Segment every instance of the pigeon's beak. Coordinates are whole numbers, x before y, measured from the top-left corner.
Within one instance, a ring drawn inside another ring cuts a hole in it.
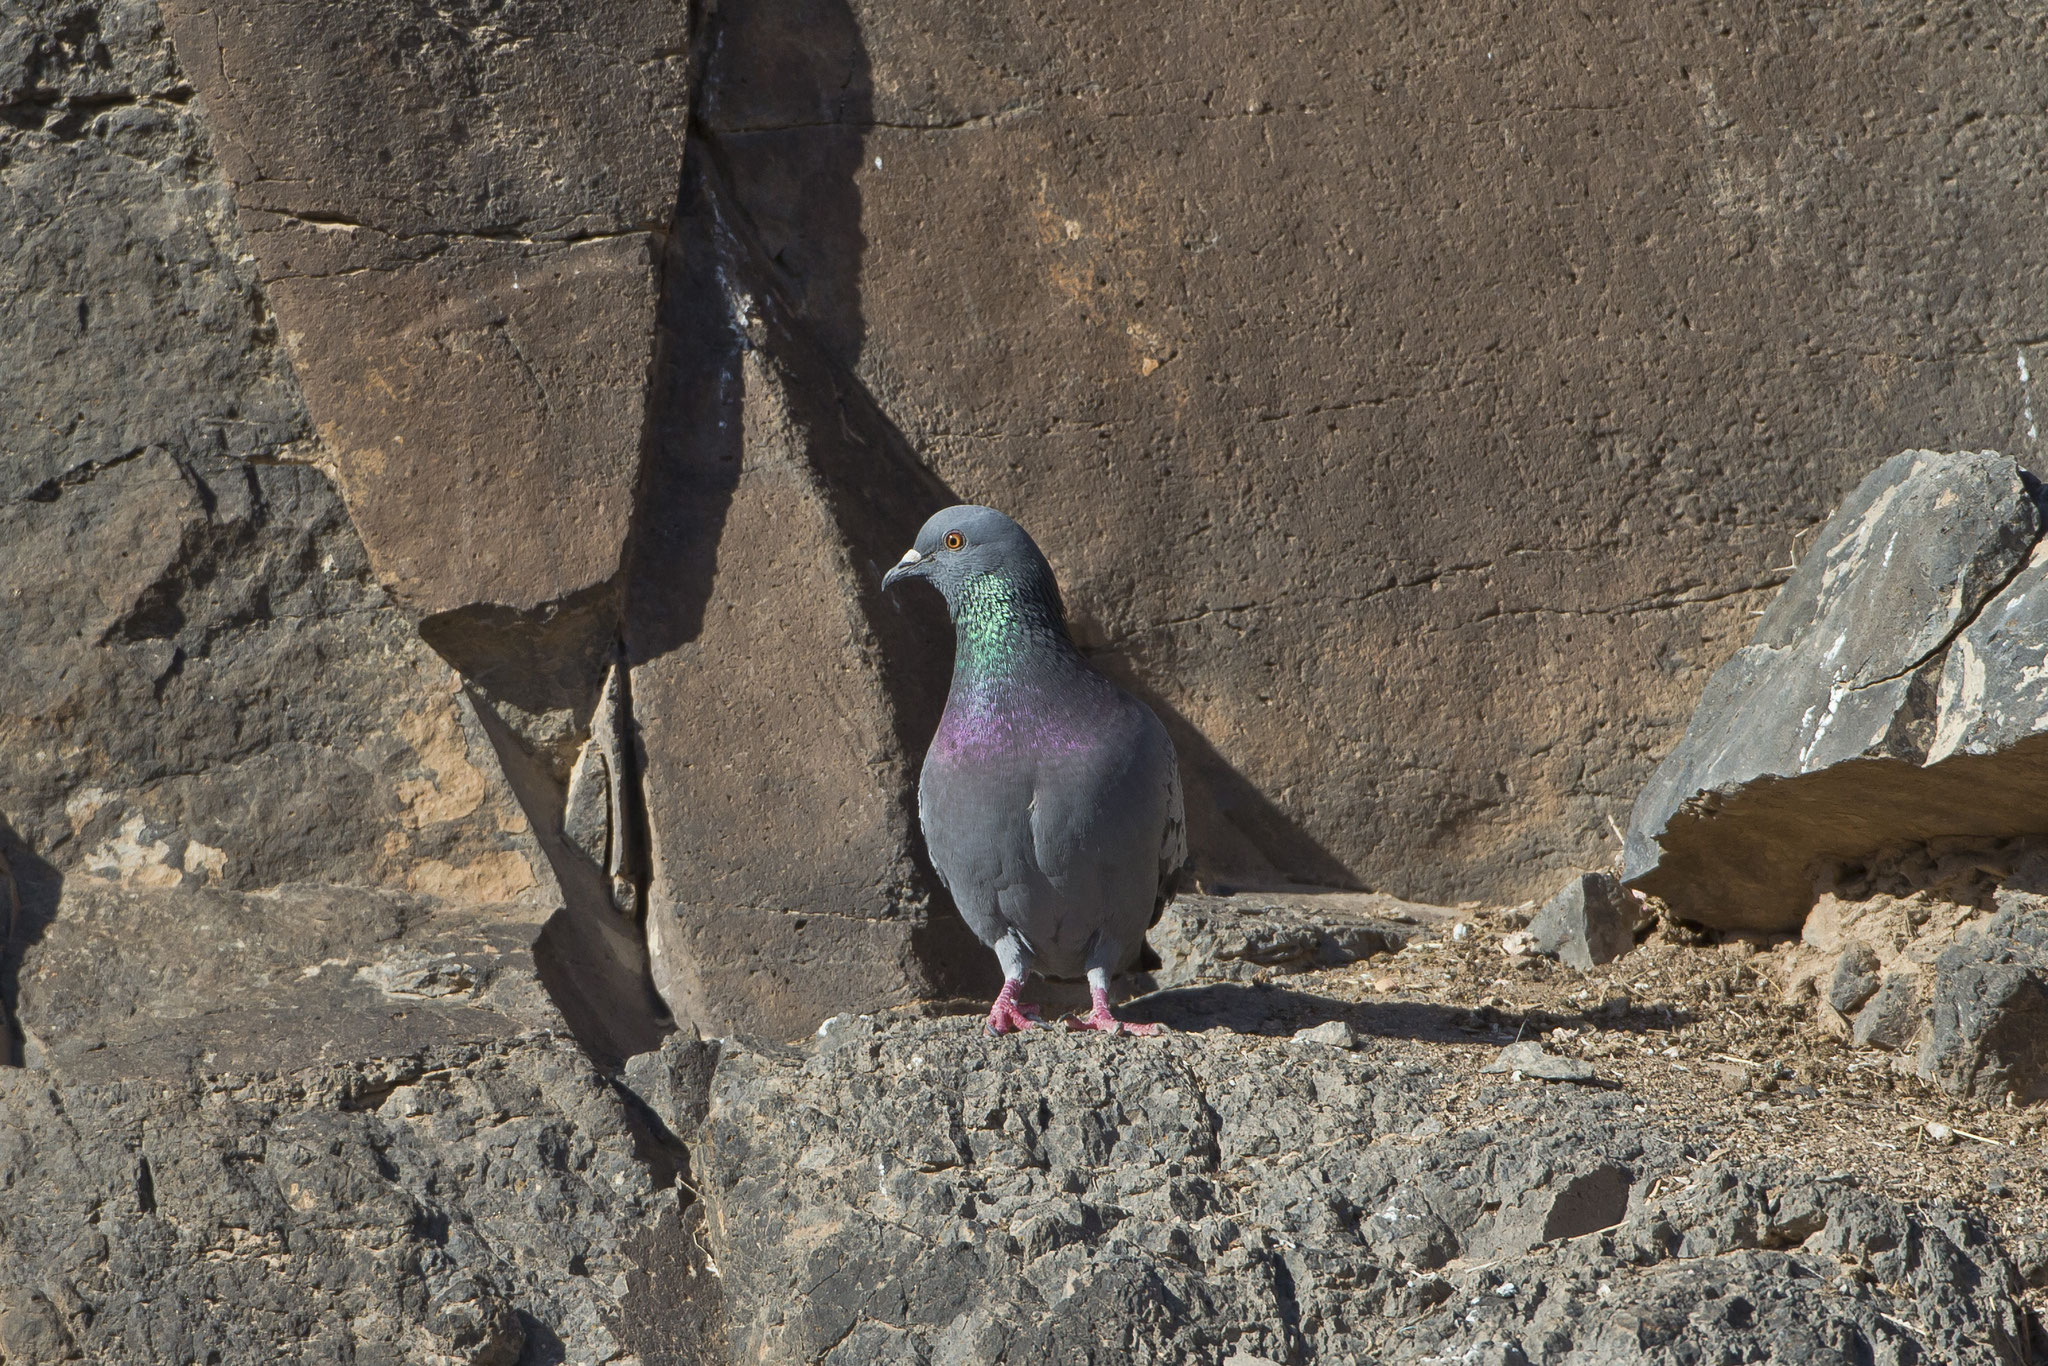
[[[915,577],[926,577],[925,558],[913,547],[906,552],[900,561],[886,573],[882,580],[882,588],[886,591],[902,580]]]

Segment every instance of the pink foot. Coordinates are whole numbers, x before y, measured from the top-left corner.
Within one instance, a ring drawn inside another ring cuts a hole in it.
[[[1097,1030],[1113,1034],[1121,1031],[1142,1036],[1156,1035],[1160,1029],[1159,1025],[1121,1022],[1112,1014],[1107,991],[1091,988],[1092,1008],[1087,1016],[1069,1018],[1066,1022],[1069,1031]]]
[[[1023,983],[1007,979],[992,1007],[985,1026],[987,1032],[994,1036],[1029,1030],[1036,1027],[1040,1011],[1035,1005],[1021,1005],[1015,1000]]]

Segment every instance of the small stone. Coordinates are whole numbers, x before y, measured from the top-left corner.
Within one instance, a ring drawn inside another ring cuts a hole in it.
[[[1609,873],[1584,874],[1559,891],[1539,912],[1529,928],[1538,952],[1555,957],[1583,973],[1619,957],[1634,947],[1636,930],[1645,922],[1643,902]]]
[[[1866,945],[1859,943],[1850,946],[1839,958],[1830,980],[1827,997],[1829,1005],[1844,1016],[1853,1015],[1877,993],[1881,982],[1880,964],[1875,952]]]
[[[1358,1041],[1350,1024],[1342,1020],[1329,1020],[1319,1025],[1297,1031],[1293,1037],[1296,1042],[1317,1043],[1343,1049],[1353,1049],[1357,1047]]]
[[[1954,1129],[1942,1123],[1929,1121],[1925,1126],[1925,1134],[1931,1141],[1942,1144],[1953,1143],[1955,1136]]]
[[[1529,931],[1525,929],[1512,932],[1503,937],[1501,945],[1502,951],[1511,958],[1525,958],[1534,956],[1538,953],[1536,937]]]
[[[1737,1064],[1721,1064],[1715,1070],[1724,1090],[1732,1094],[1740,1094],[1751,1090],[1751,1080],[1748,1068]]]
[[[1455,941],[1462,942],[1467,940],[1473,935],[1473,926],[1468,922],[1460,921],[1453,925],[1451,932],[1451,938]]]
[[[1374,990],[1383,993],[1390,993],[1398,988],[1398,980],[1389,975],[1382,975],[1374,980],[1373,984]]]
[[[1882,985],[1856,1015],[1852,1027],[1852,1041],[1858,1045],[1897,1051],[1917,1035],[1919,1023],[1918,988],[1915,973],[1898,971],[1884,978]]]
[[[1546,1053],[1539,1041],[1529,1040],[1507,1045],[1494,1062],[1481,1069],[1486,1074],[1512,1073],[1522,1077],[1552,1081],[1586,1082],[1594,1080],[1596,1075],[1593,1069],[1585,1062]]]

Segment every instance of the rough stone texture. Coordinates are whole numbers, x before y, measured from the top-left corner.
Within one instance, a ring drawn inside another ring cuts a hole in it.
[[[1944,949],[1936,963],[1927,1024],[1918,1057],[1919,1072],[1951,1092],[1994,1103],[2028,1103],[2048,1099],[2048,898],[2001,892],[1999,913],[1987,926]]]
[[[1881,983],[1880,973],[1881,961],[1869,946],[1857,942],[1842,953],[1837,961],[1829,980],[1826,997],[1828,1005],[1840,1015],[1847,1016],[1856,1012],[1876,993]]]
[[[2028,563],[1987,609],[1958,636],[1941,679],[1935,732],[1927,759],[1934,763],[1953,754],[1989,754],[2013,746],[2041,730],[2048,713],[2048,656],[2048,543],[2037,543]]]
[[[1897,1051],[1902,1049],[1916,1037],[1921,1026],[1918,975],[1910,972],[1898,972],[1885,977],[1878,990],[1854,1017],[1851,1034],[1852,1041],[1859,1046],[1870,1046]]]
[[[1164,989],[1201,981],[1254,981],[1320,967],[1334,966],[1397,950],[1424,930],[1425,920],[1444,923],[1456,914],[1448,909],[1359,894],[1242,894],[1229,898],[1184,892],[1164,912],[1146,936],[1162,963],[1150,973],[1150,984]]]
[[[1528,926],[1536,951],[1555,957],[1582,972],[1626,954],[1634,945],[1636,932],[1648,917],[1642,904],[1611,873],[1586,873],[1573,880],[1546,902]]]
[[[654,354],[658,244],[672,208],[689,103],[688,11],[681,3],[569,5],[540,0],[434,9],[404,4],[169,2],[166,20],[218,132],[218,158],[235,188],[242,220],[330,460],[381,581],[411,607],[430,614],[491,603],[528,612],[614,580],[621,565],[639,476],[645,388]]]
[[[144,949],[201,907],[260,926],[270,897],[329,887],[417,924],[432,910],[491,907],[511,924],[544,922],[562,901],[537,834],[499,772],[485,720],[374,579],[339,499],[316,469],[284,462],[304,454],[309,428],[259,295],[245,274],[227,194],[152,8],[120,4],[26,12],[9,20],[8,121],[0,127],[0,192],[9,197],[0,255],[20,292],[0,327],[0,370],[17,375],[67,368],[68,385],[8,386],[0,396],[10,492],[0,510],[0,640],[12,665],[0,681],[0,747],[10,779],[0,839],[17,903],[10,918],[0,1000],[81,924]],[[170,981],[203,956],[172,935],[159,968]],[[282,938],[256,951],[298,953],[281,913]],[[64,432],[82,435],[68,464],[56,460]]]
[[[1307,1049],[1219,1032],[1146,1040],[984,1039],[973,1020],[846,1024],[804,1051],[729,1045],[712,1077],[708,1113],[689,1133],[712,1262],[722,1270],[734,1358],[768,1362],[1223,1362],[1227,1359],[1620,1363],[1775,1359],[2012,1362],[2030,1359],[2013,1266],[1969,1217],[1951,1209],[1916,1213],[1835,1176],[1687,1164],[1671,1139],[1632,1124],[1626,1096],[1567,1087],[1529,1096],[1515,1133],[1446,1128],[1431,1103],[1439,1078],[1382,1061],[1382,1050]],[[1202,1025],[1200,1002],[1177,1008],[1169,992],[1151,1008],[1174,1025]]]
[[[1348,1050],[1357,1047],[1358,1039],[1350,1024],[1343,1020],[1330,1020],[1318,1025],[1298,1030],[1294,1036],[1295,1042],[1324,1045]]]
[[[888,424],[790,321],[768,265],[726,203],[721,169],[708,158],[693,155],[671,251],[662,382],[655,424],[658,472],[628,591],[628,640],[650,846],[647,929],[656,982],[675,1014],[717,1034],[739,1029],[788,1039],[808,1035],[823,1017],[957,990],[994,992],[995,968],[944,899],[924,858],[911,803],[915,751],[929,739],[947,681],[947,642],[880,599],[879,574],[910,542],[928,507],[950,500],[915,466]]]
[[[1950,454],[1908,450],[1875,470],[1830,519],[1746,647],[1713,676],[1682,741],[1637,798],[1628,834],[1625,874],[1631,885],[1663,897],[1680,916],[1721,928],[1796,930],[1812,901],[1811,870],[1816,862],[1853,858],[1902,841],[1952,835],[1997,837],[2048,830],[2046,736],[2011,719],[2024,698],[1990,700],[1984,659],[2013,664],[1996,627],[2026,600],[2006,597],[2040,538],[2043,520],[2028,476],[2013,461],[1990,452]],[[1972,629],[1983,633],[1967,653],[1957,638]],[[1964,731],[1980,736],[1969,753],[1958,749]],[[2018,682],[2019,670],[2000,667],[1998,682]],[[1983,737],[1995,712],[1998,747]]]
[[[0,18],[0,264],[10,303],[1,326],[0,385],[0,767],[0,988],[11,1068],[0,1068],[0,1352],[11,1362],[622,1361],[645,1328],[632,1285],[659,1299],[687,1290],[688,1256],[636,1256],[640,1242],[683,1227],[671,1155],[592,1062],[645,1051],[661,1037],[636,930],[585,921],[571,898],[579,868],[530,811],[547,809],[534,773],[499,763],[504,727],[431,650],[382,585],[318,459],[319,447],[255,280],[201,118],[151,4],[16,6]]]
[[[858,375],[954,493],[1016,514],[1049,552],[1086,643],[1169,721],[1188,772],[1192,842],[1212,869],[1237,864],[1437,900],[1548,894],[1567,868],[1601,865],[1618,819],[1804,538],[1878,458],[1909,446],[2030,449],[2017,353],[2040,369],[2041,280],[2027,244],[2044,180],[2024,116],[2048,96],[2044,37],[2022,16],[1885,2],[1870,9],[1492,6],[1382,11],[1323,4],[1276,16],[1238,3],[1049,6],[991,16],[976,7],[783,0],[721,9],[700,112],[748,214],[814,330]]]
[[[2038,839],[1987,841],[1956,838],[1895,850],[1843,870],[1817,902],[1786,975],[1786,1000],[1812,999],[1818,1021],[1857,1046],[1891,1050],[1895,1067],[1956,1095],[1999,1106],[2048,1098],[2048,846]]]
[[[30,0],[0,18],[0,639],[11,667],[0,685],[0,995],[24,1068],[0,1072],[0,1353],[9,1361],[710,1362],[740,1359],[1119,1360],[1907,1358],[2020,1360],[2011,1268],[1968,1215],[1909,1210],[1805,1173],[1703,1168],[1611,1091],[1523,1087],[1506,1130],[1448,1129],[1430,1069],[1327,1043],[1174,1035],[1129,1056],[1042,1035],[995,1053],[964,1023],[839,1020],[807,1053],[664,1033],[629,907],[650,906],[670,1002],[713,1028],[809,1035],[821,1015],[979,985],[949,968],[983,963],[930,885],[905,798],[946,677],[936,612],[880,602],[874,582],[930,506],[975,495],[1017,510],[1056,554],[1089,648],[1168,717],[1191,770],[1196,841],[1233,878],[1527,890],[1580,863],[1781,553],[1874,443],[2003,441],[2024,407],[1996,339],[2032,335],[2034,272],[2009,268],[2036,178],[2027,128],[1980,93],[2035,108],[2036,42],[1937,15],[1912,34],[1655,15],[1380,16],[736,6],[693,35],[681,5],[165,3]],[[1413,929],[1386,899],[1325,922],[1193,905],[1175,922],[1193,978],[1256,978],[1393,944]],[[1978,1094],[2025,1076],[2022,1043],[1972,1003],[2026,1002],[2031,959],[2007,948],[1959,963],[1948,1069]],[[2005,712],[1961,670],[1936,744],[2004,746]],[[577,802],[566,794],[615,641],[627,655]],[[1182,995],[1144,1006],[1182,1030],[1232,1012]],[[2031,658],[1986,635],[1972,656],[2023,680]],[[697,66],[704,136],[683,148]]]
[[[20,1069],[0,1073],[0,1350],[8,1362],[405,1362],[511,1366],[515,1363],[632,1360],[622,1328],[632,1242],[642,1229],[680,1220],[673,1164],[648,1163],[632,1112],[569,1039],[538,1031],[458,1046],[398,1038],[392,1051],[285,1071],[93,1082]]]

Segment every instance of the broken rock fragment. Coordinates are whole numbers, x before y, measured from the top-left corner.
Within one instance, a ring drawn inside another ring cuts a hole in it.
[[[1528,927],[1536,952],[1557,958],[1582,973],[1621,956],[1635,946],[1635,934],[1647,917],[1641,901],[1611,873],[1588,873],[1573,880],[1548,901]]]
[[[1961,937],[1938,957],[1934,970],[1930,1006],[1917,1059],[1919,1074],[1950,1093],[1991,1104],[2025,1104],[2048,1098],[2048,914],[2043,898],[2023,893],[2000,893],[2000,911],[1982,930]]]
[[[1796,930],[1812,903],[1811,868],[1905,841],[1959,834],[1998,837],[2048,830],[2048,739],[2039,724],[2048,707],[2025,705],[2039,685],[2027,671],[2048,649],[2030,624],[2048,610],[2048,565],[2038,554],[2043,517],[2024,470],[1996,452],[1907,451],[1886,462],[1849,495],[1758,625],[1756,636],[1710,680],[1684,736],[1637,800],[1628,834],[1625,874],[1630,886],[1662,897],[1682,918],[1724,929]]]

